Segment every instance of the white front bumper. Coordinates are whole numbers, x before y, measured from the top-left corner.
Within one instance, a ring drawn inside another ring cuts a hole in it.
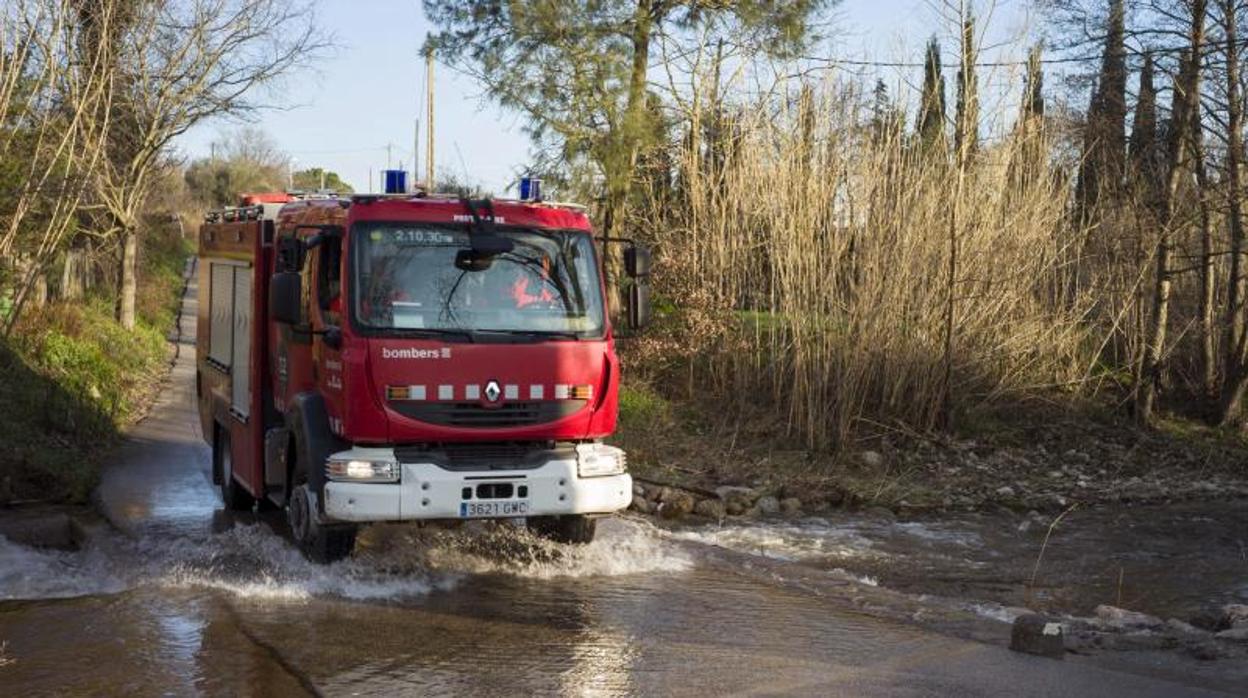
[[[403,463],[400,483],[374,483],[330,481],[325,484],[324,507],[328,518],[344,521],[365,522],[464,518],[460,508],[465,502],[506,501],[477,499],[477,485],[489,483],[509,483],[514,486],[511,501],[524,500],[529,503],[527,516],[579,514],[606,514],[626,509],[632,500],[632,480],[629,474],[583,478],[578,477],[576,459],[549,461],[537,468],[525,470],[492,470],[470,471],[447,470],[431,463]],[[520,486],[527,486],[527,497],[521,497],[516,494]],[[471,491],[472,498],[464,499],[465,488]]]

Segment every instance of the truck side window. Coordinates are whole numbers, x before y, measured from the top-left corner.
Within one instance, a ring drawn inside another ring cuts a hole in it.
[[[317,292],[318,304],[322,310],[328,310],[332,301],[338,298],[341,293],[341,257],[342,243],[340,239],[334,238],[321,245],[318,253]]]

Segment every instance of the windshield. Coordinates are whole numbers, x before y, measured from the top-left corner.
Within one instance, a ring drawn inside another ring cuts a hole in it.
[[[353,232],[354,312],[360,326],[381,330],[409,330],[560,334],[581,337],[600,336],[604,328],[604,312],[591,236],[583,232],[542,231],[521,229],[502,229],[498,232],[514,242],[513,250],[496,256],[486,270],[469,271],[456,267],[456,254],[470,248],[468,231],[414,223],[357,224]]]

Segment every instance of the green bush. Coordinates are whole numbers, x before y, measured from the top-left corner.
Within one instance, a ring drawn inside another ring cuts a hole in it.
[[[114,300],[101,295],[78,302],[58,302],[25,314],[10,340],[0,340],[0,441],[10,446],[0,451],[0,480],[7,479],[14,498],[85,502],[98,479],[98,469],[122,429],[140,416],[167,370],[169,351],[165,338],[174,321],[182,287],[181,272],[187,249],[182,239],[157,239],[144,248],[144,263],[139,298],[139,318],[134,330],[126,330],[114,320]]]
[[[667,422],[671,416],[671,409],[669,403],[649,386],[643,383],[635,383],[621,386],[619,394],[619,420],[621,429],[632,431],[650,428]]]

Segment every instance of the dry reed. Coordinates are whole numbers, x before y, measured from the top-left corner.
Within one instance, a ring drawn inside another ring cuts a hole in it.
[[[864,421],[928,430],[941,424],[950,405],[954,411],[1086,381],[1101,343],[1087,317],[1097,309],[1074,268],[1082,238],[1068,220],[1069,186],[1048,161],[1050,149],[1041,127],[983,147],[961,173],[941,148],[925,148],[899,126],[873,124],[864,100],[853,90],[827,86],[783,100],[747,105],[721,129],[719,142],[686,136],[678,146],[674,182],[665,191],[651,188],[645,223],[663,252],[659,291],[676,308],[668,319],[678,334],[674,351],[684,350],[688,375],[726,407],[761,406],[779,415],[788,433],[811,447],[835,446],[851,439]],[[945,374],[949,302],[952,306],[951,381]],[[699,312],[716,320],[698,325],[687,319]],[[950,254],[957,251],[951,280]]]

